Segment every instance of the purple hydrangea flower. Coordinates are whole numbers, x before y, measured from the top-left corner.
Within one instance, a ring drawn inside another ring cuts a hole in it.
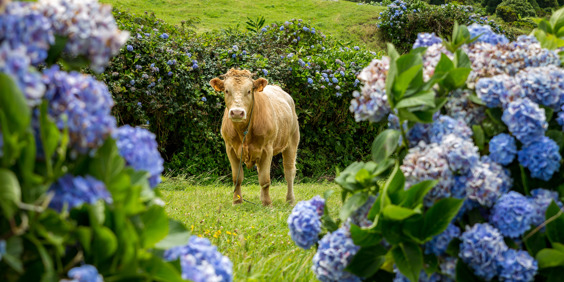
[[[142,128],[126,125],[117,129],[113,136],[116,140],[116,143],[120,154],[125,160],[127,165],[131,166],[136,170],[141,170],[146,171],[150,174],[149,183],[152,188],[156,187],[161,181],[161,174],[164,169],[163,166],[163,160],[158,150],[158,145],[154,134],[147,130]]]
[[[502,121],[507,125],[510,132],[520,141],[525,145],[528,145],[536,141],[539,141],[543,137],[548,125],[546,121],[545,113],[544,109],[540,108],[538,105],[527,98],[525,98],[509,103],[502,116]]]
[[[531,222],[532,226],[537,226],[541,224],[545,221],[546,215],[545,217],[546,211],[551,202],[554,201],[558,204],[559,207],[562,207],[562,203],[559,201],[559,197],[558,192],[554,191],[547,190],[545,189],[539,188],[531,191],[531,196],[528,197],[534,209]]]
[[[518,153],[518,159],[520,164],[524,167],[528,168],[531,174],[531,177],[547,181],[551,178],[553,174],[559,170],[561,157],[559,151],[559,146],[553,140],[543,135],[540,140],[530,143],[522,148]]]
[[[518,250],[510,249],[505,251],[498,263],[499,265],[499,276],[501,281],[533,281],[535,280],[534,276],[536,275],[538,268],[538,263],[534,258],[530,256],[528,252],[523,250]]]
[[[98,271],[95,266],[87,264],[86,264],[79,267],[75,267],[69,270],[68,275],[69,278],[74,279],[71,281],[82,282],[103,282],[103,277],[98,272]]]
[[[318,241],[318,236],[321,230],[321,216],[323,215],[325,204],[325,200],[318,196],[317,196],[308,201],[301,201],[295,206],[287,220],[288,225],[290,230],[289,234],[298,247],[305,249],[308,249]]]
[[[316,254],[314,256],[312,269],[318,280],[325,282],[332,281],[360,281],[360,278],[344,270],[351,261],[360,248],[354,244],[348,233],[345,229],[341,228],[334,232],[326,234],[319,242],[319,247]]]
[[[435,33],[420,33],[417,35],[417,39],[415,42],[413,46],[413,50],[414,49],[421,47],[426,47],[431,46],[435,44],[439,44],[443,42],[441,38],[436,36]]]
[[[445,115],[441,115],[433,122],[430,131],[430,141],[436,143],[441,143],[443,137],[449,134],[454,134],[461,138],[471,140],[472,131],[463,121],[457,120]]]
[[[471,140],[462,138],[454,134],[449,134],[444,136],[440,144],[443,148],[450,168],[453,172],[465,173],[471,170],[472,166],[473,168],[479,160],[479,156],[478,149]]]
[[[424,245],[426,254],[434,254],[440,256],[445,253],[449,244],[453,238],[457,238],[460,236],[461,232],[459,228],[451,223],[447,227],[442,233],[436,236]]]
[[[500,35],[493,32],[491,26],[487,25],[480,25],[475,23],[467,27],[472,39],[478,36],[477,42],[481,42],[488,43],[493,45],[502,44],[506,44],[510,42],[504,35]]]
[[[517,153],[516,141],[511,135],[502,133],[495,136],[490,140],[489,145],[489,150],[490,152],[489,157],[494,161],[498,163],[503,165],[507,165],[511,163],[514,159]]]
[[[66,174],[51,185],[48,191],[54,193],[53,198],[49,204],[49,207],[61,212],[65,206],[69,209],[85,204],[93,204],[101,199],[108,203],[112,203],[112,199],[104,183],[88,175],[84,177],[80,176],[74,176],[70,174]]]
[[[513,238],[517,238],[524,234],[525,231],[529,230],[533,217],[534,208],[526,197],[514,191],[510,191],[510,192],[501,196],[493,207],[489,222],[494,226],[505,236]]]
[[[101,146],[107,137],[113,132],[116,127],[116,120],[111,114],[111,108],[114,104],[112,97],[106,85],[90,76],[74,72],[69,73],[60,71],[58,66],[54,66],[43,71],[43,81],[47,87],[45,97],[49,102],[49,114],[55,121],[60,130],[67,126],[69,131],[70,139],[70,144],[74,151],[84,154]],[[63,116],[67,117],[67,122],[65,123]]]
[[[459,254],[459,258],[472,269],[476,275],[488,281],[497,275],[498,262],[503,254],[508,248],[503,239],[503,237],[499,231],[487,223],[479,223],[469,228],[462,234]]]
[[[217,247],[211,244],[207,238],[200,238],[196,236],[191,236],[187,245],[175,247],[164,252],[164,260],[171,261],[180,259],[183,279],[197,282],[216,281],[229,282],[233,280],[233,265],[229,258],[217,251]]]

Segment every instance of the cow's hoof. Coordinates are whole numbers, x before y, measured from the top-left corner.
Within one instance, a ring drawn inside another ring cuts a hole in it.
[[[287,198],[286,200],[287,204],[292,205],[294,205],[295,200],[292,196],[292,198]]]
[[[233,205],[242,204],[243,202],[243,200],[241,199],[237,199],[239,200],[233,200]]]
[[[262,201],[262,205],[266,207],[268,207],[272,206],[272,201],[270,200],[264,200],[266,201]]]

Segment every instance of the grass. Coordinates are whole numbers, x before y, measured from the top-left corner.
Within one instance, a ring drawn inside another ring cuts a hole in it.
[[[169,23],[178,24],[183,20],[187,20],[191,18],[198,18],[199,22],[196,26],[198,32],[202,32],[225,29],[229,27],[235,27],[239,24],[239,29],[244,30],[247,17],[254,19],[263,15],[266,20],[266,24],[288,20],[294,18],[300,18],[306,21],[310,21],[313,26],[326,34],[330,34],[343,41],[351,41],[355,44],[362,45],[375,49],[379,45],[375,35],[379,12],[383,11],[384,7],[368,5],[361,5],[347,1],[309,0],[266,0],[262,1],[226,0],[194,0],[190,1],[178,0],[151,0],[147,1],[129,0],[101,0],[101,2],[111,4],[115,7],[138,14],[148,11],[155,13],[157,17],[162,19]]]
[[[192,230],[192,234],[207,238],[216,246],[221,253],[229,257],[233,263],[234,281],[316,281],[315,276],[311,270],[312,260],[315,253],[315,249],[303,250],[295,245],[288,234],[288,229],[286,221],[293,207],[284,202],[286,190],[286,182],[273,183],[270,192],[273,203],[271,207],[262,207],[259,200],[260,187],[255,184],[243,186],[243,197],[259,205],[246,203],[232,206],[232,187],[222,184],[202,186],[192,184],[185,180],[167,179],[160,185],[163,199],[169,216],[181,221]],[[316,195],[322,195],[326,191],[331,189],[337,191],[341,189],[335,184],[329,183],[310,184],[296,184],[294,190],[296,201],[307,200]],[[336,216],[341,205],[339,197],[335,194],[329,199],[328,204],[331,215]]]

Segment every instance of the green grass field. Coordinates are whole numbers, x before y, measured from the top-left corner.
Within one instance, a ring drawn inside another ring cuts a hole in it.
[[[239,29],[243,30],[248,16],[252,19],[262,16],[266,19],[266,24],[278,21],[283,21],[295,18],[300,18],[306,21],[310,21],[313,26],[326,34],[330,34],[341,40],[354,42],[354,44],[363,45],[375,49],[378,45],[375,34],[377,19],[384,7],[363,5],[347,1],[311,0],[307,1],[301,0],[267,0],[261,1],[225,0],[151,0],[147,1],[127,0],[102,0],[101,2],[111,4],[115,7],[138,14],[147,11],[155,13],[157,17],[162,19],[169,23],[177,24],[184,20],[192,18],[198,18],[199,22],[196,26],[199,32],[218,30],[239,25]]]
[[[311,270],[312,260],[315,253],[315,249],[303,250],[295,245],[288,234],[287,219],[293,207],[284,202],[286,190],[285,182],[276,183],[271,187],[272,207],[262,207],[259,200],[260,187],[255,184],[243,186],[243,197],[259,205],[245,203],[236,206],[232,206],[232,187],[224,185],[213,185],[203,186],[193,185],[184,180],[167,179],[160,185],[163,199],[166,204],[167,213],[172,217],[183,222],[186,226],[192,230],[192,234],[207,238],[216,246],[221,253],[229,257],[233,263],[234,281],[316,281],[315,276]],[[294,190],[296,201],[307,200],[316,195],[322,195],[326,191],[331,189],[337,191],[341,189],[335,184],[322,183],[322,184],[296,184]],[[341,205],[339,197],[336,192],[329,200],[328,204],[332,216],[336,216]]]

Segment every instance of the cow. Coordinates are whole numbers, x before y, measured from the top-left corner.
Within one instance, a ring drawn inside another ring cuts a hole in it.
[[[265,78],[259,78],[253,81],[253,74],[247,70],[230,69],[227,73],[221,76],[223,80],[217,77],[210,81],[210,85],[217,91],[223,91],[226,108],[222,118],[221,134],[224,140],[226,150],[231,166],[233,181],[235,188],[233,194],[233,204],[242,204],[241,185],[244,178],[240,159],[240,155],[248,168],[257,166],[259,182],[261,189],[260,199],[264,206],[270,206],[272,202],[269,194],[269,190],[271,182],[270,175],[271,164],[273,156],[281,153],[283,158],[284,173],[287,184],[286,202],[294,204],[293,184],[296,172],[296,161],[298,144],[300,139],[299,125],[294,102],[290,95],[277,86],[269,85]],[[247,128],[249,132],[243,137]]]

